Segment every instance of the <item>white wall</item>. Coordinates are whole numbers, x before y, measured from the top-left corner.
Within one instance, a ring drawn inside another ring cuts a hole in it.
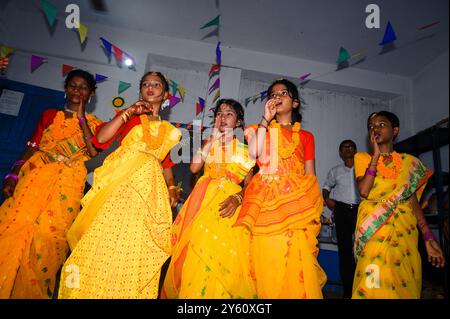
[[[449,53],[447,51],[424,68],[421,72],[414,76],[413,81],[413,106],[412,110],[414,127],[414,134],[431,126],[444,119],[449,117]],[[441,152],[442,170],[449,172],[449,150],[448,145],[441,148]],[[421,155],[420,157],[428,167],[433,168],[432,152],[428,152]]]

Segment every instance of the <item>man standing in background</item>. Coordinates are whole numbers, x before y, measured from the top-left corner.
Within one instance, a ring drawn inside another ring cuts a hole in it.
[[[339,154],[343,163],[332,168],[329,172],[322,191],[325,202],[328,208],[333,211],[336,229],[339,260],[340,274],[343,285],[344,298],[351,298],[353,279],[355,268],[355,262],[353,254],[353,238],[360,199],[355,179],[354,170],[354,156],[357,151],[356,144],[351,140],[343,140],[339,146]]]

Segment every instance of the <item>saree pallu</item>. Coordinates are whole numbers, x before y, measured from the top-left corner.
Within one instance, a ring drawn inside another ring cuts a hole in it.
[[[162,298],[219,298],[223,299],[234,298],[255,298],[255,290],[248,263],[249,253],[249,231],[244,227],[232,227],[239,212],[240,206],[231,218],[224,218],[220,216],[220,204],[231,195],[241,191],[240,184],[255,163],[248,159],[247,146],[239,142],[234,142],[234,150],[230,159],[224,162],[213,160],[212,154],[217,152],[217,148],[212,148],[206,161],[204,174],[198,181],[175,221],[173,227],[172,240],[174,245],[171,262],[166,275],[162,294]]]
[[[67,256],[68,246],[65,236],[68,229],[79,212],[81,199],[83,194],[87,172],[83,162],[89,159],[81,130],[76,130],[73,136],[61,139],[55,139],[53,135],[54,125],[52,124],[44,131],[38,150],[23,165],[19,174],[19,180],[12,197],[8,198],[0,208],[0,298],[52,298],[54,293],[56,274]],[[88,121],[92,131],[101,122],[92,115],[87,115]]]
[[[170,237],[172,214],[167,186],[163,174],[161,163],[172,147],[178,143],[181,135],[180,131],[166,121],[149,121],[142,117],[142,124],[134,126],[124,138],[120,146],[106,158],[103,164],[94,171],[94,182],[91,189],[82,200],[83,209],[69,230],[67,236],[72,252],[62,268],[58,298],[107,298],[130,299],[158,298],[158,285],[162,266],[170,255],[171,248]],[[145,130],[150,133],[151,137],[157,144],[146,144]]]
[[[290,157],[286,158],[279,156],[277,165],[265,164],[258,160],[260,170],[252,179],[245,192],[244,201],[236,225],[245,225],[251,231],[249,261],[252,274],[256,284],[257,298],[305,298],[318,299],[323,298],[322,289],[326,281],[326,275],[316,259],[319,251],[317,237],[320,231],[320,218],[323,208],[323,202],[318,181],[315,175],[305,174],[304,162],[305,162],[306,147],[300,142]],[[278,134],[283,134],[283,138],[292,143],[292,131],[282,129]],[[311,133],[302,133],[308,134],[313,138]]]
[[[355,236],[354,250],[357,263],[354,280],[352,298],[407,299],[420,298],[422,281],[421,270],[421,261],[418,249],[418,236],[417,221],[409,201],[409,196],[417,196],[419,201],[428,179],[432,174],[418,159],[407,154],[401,154],[402,164],[400,174],[394,179],[390,179],[377,175],[367,199],[363,199],[359,206]],[[356,177],[363,176],[372,157],[366,153],[356,153],[355,158],[355,171]]]

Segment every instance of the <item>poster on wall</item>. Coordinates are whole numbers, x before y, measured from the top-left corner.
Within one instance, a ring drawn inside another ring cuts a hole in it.
[[[3,89],[0,98],[0,113],[15,116],[17,116],[19,112],[22,102],[24,96],[23,92],[14,91],[6,89]]]

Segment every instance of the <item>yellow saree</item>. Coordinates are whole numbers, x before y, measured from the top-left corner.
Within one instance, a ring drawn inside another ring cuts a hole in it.
[[[428,179],[433,174],[416,158],[407,154],[400,154],[401,160],[401,171],[395,179],[377,175],[367,199],[362,200],[359,206],[354,247],[357,263],[354,280],[352,298],[378,298],[382,299],[415,298],[420,298],[421,288],[421,261],[418,250],[418,238],[417,221],[408,198],[415,195],[419,200]],[[356,153],[355,158],[355,176],[359,177],[364,175],[371,159],[370,155],[366,153]]]

